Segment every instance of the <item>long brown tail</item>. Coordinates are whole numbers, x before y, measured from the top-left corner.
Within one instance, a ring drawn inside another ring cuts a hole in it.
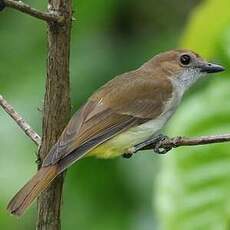
[[[57,176],[59,172],[58,167],[57,165],[52,165],[54,166],[43,167],[27,182],[21,190],[19,190],[9,203],[7,208],[12,214],[16,215],[21,216],[24,212],[30,205],[33,201],[42,191],[46,189],[50,182]]]

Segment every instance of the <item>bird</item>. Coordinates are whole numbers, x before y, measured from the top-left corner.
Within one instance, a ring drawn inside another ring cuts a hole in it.
[[[43,161],[41,167],[37,172],[12,199],[9,203],[7,208],[11,214],[21,216],[34,200],[37,197],[45,190],[55,177],[80,159],[87,156],[94,156],[100,158],[111,158],[119,156],[127,152],[129,148],[157,135],[177,109],[185,93],[198,79],[202,78],[211,73],[220,72],[225,69],[220,65],[209,63],[196,53],[190,50],[184,49],[174,49],[169,51],[163,52],[153,57],[142,65],[137,69],[119,75],[108,82],[92,94],[87,101],[72,117],[54,146],[52,147],[47,156]]]

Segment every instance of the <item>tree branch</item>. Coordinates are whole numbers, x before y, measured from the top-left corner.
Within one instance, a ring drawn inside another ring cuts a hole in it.
[[[125,157],[129,157],[132,154],[142,150],[147,150],[152,149],[157,153],[165,153],[169,151],[173,148],[176,148],[182,146],[189,146],[202,145],[215,143],[230,142],[230,134],[222,134],[220,135],[214,135],[206,136],[194,137],[188,138],[190,137],[179,137],[169,138],[165,136],[160,135],[151,139],[150,139],[130,148],[125,155]]]
[[[174,148],[182,146],[187,146],[202,145],[216,143],[229,142],[230,140],[230,134],[225,134],[221,135],[213,135],[209,136],[191,137],[192,138],[184,137],[177,137],[169,139],[163,140],[161,144],[162,147],[172,147]]]
[[[64,19],[64,17],[54,13],[48,12],[44,12],[37,10],[33,8],[27,4],[22,2],[23,1],[9,0],[0,0],[1,3],[2,1],[5,5],[6,6],[17,10],[22,12],[39,19],[49,22],[57,22],[61,23]]]
[[[33,130],[27,122],[23,119],[21,115],[17,113],[11,105],[0,95],[0,104],[1,106],[9,115],[18,125],[23,131],[36,145],[40,146],[41,140],[40,136]]]
[[[69,70],[70,42],[71,32],[72,4],[71,0],[48,0],[49,10],[63,14],[66,20],[62,24],[54,23],[48,23],[48,58],[47,69],[46,88],[43,111],[43,128],[42,143],[39,152],[39,156],[41,160],[44,160],[51,148],[57,141],[68,121],[70,116],[70,101]],[[61,230],[61,221],[60,216],[62,200],[62,191],[64,180],[64,173],[55,178],[45,191],[38,197],[38,213],[36,230]]]

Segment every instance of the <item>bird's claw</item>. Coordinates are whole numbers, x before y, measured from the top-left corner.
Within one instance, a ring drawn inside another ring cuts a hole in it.
[[[128,159],[132,157],[134,155],[131,153],[125,153],[121,156],[124,158]]]
[[[161,134],[160,136],[159,134],[159,141],[158,141],[153,149],[155,153],[160,154],[164,154],[171,150],[173,148],[170,146],[163,146],[164,142],[165,142],[170,139],[169,138],[168,136],[165,136]]]
[[[128,149],[125,152],[122,156],[127,159],[132,157],[134,153],[135,153],[140,150],[144,150],[145,147],[151,145],[155,153],[160,154],[164,154],[171,150],[172,148],[172,146],[168,146],[164,143],[171,139],[170,138],[164,135],[160,134],[159,135],[154,137],[150,139],[140,143]],[[150,149],[149,147],[148,149]]]

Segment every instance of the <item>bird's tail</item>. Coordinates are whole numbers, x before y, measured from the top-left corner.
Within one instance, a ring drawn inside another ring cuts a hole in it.
[[[53,166],[42,167],[24,186],[22,189],[18,191],[16,195],[13,197],[9,203],[7,208],[9,211],[11,213],[18,216],[22,215],[24,212],[30,205],[33,201],[41,192],[45,190],[52,180],[59,174],[59,170],[57,165],[53,165]]]

